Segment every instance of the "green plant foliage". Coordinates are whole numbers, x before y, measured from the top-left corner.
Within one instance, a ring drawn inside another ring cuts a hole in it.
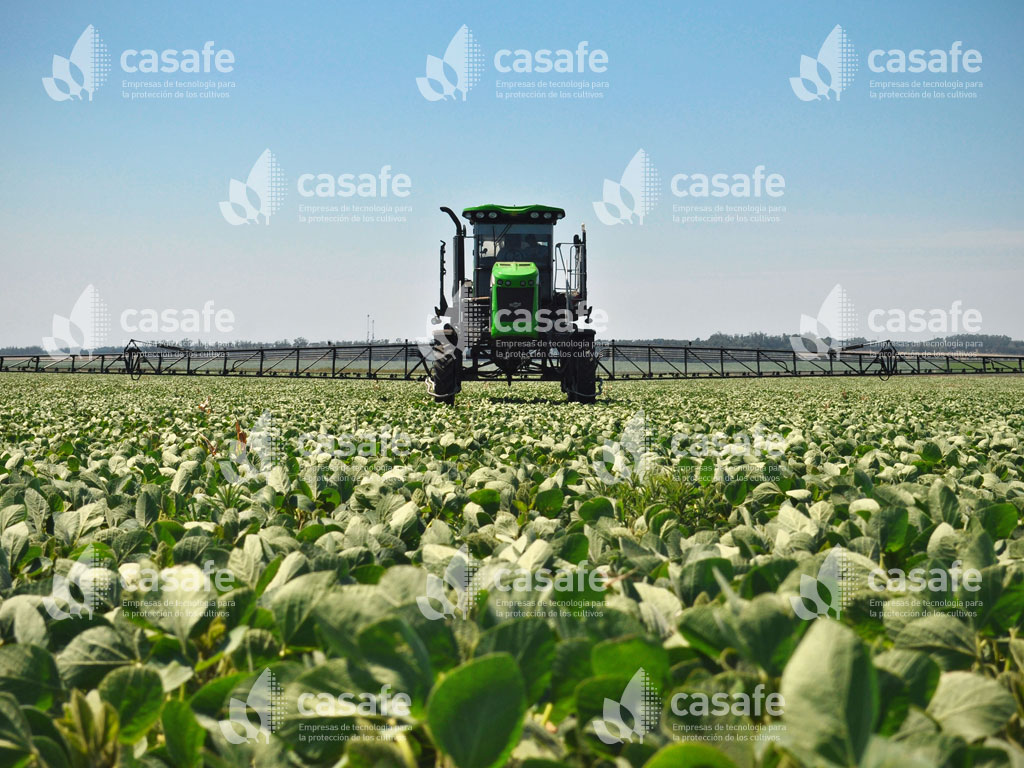
[[[720,767],[1021,765],[1024,706],[1024,411],[1024,383],[1003,378],[609,383],[594,406],[558,403],[557,385],[467,385],[456,408],[437,408],[411,383],[204,378],[45,377],[4,374],[0,426],[0,764],[23,766],[380,766],[464,768]],[[702,696],[762,703],[778,695],[780,711],[749,707],[716,713],[693,707]]]

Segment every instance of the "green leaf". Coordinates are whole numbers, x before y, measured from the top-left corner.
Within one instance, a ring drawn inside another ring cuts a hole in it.
[[[118,714],[120,724],[119,739],[122,743],[133,744],[145,735],[160,717],[163,705],[163,683],[159,674],[149,667],[131,666],[113,670],[103,680],[98,689],[102,699],[110,704]]]
[[[0,692],[0,764],[7,765],[22,765],[20,759],[32,753],[31,731],[28,723],[16,700],[10,693]]]
[[[1002,503],[992,504],[980,510],[980,514],[983,527],[989,534],[995,540],[1008,538],[1018,526],[1018,510],[1014,505],[1008,502]]]
[[[643,667],[653,684],[660,686],[667,676],[669,665],[668,653],[660,643],[650,638],[635,636],[623,638],[609,639],[596,644],[591,651],[591,665],[594,676],[617,676],[629,680],[639,667]]]
[[[945,522],[955,528],[960,523],[959,500],[952,490],[940,480],[936,480],[929,489],[928,504],[931,516],[935,522]]]
[[[0,692],[8,693],[14,696],[20,704],[34,706],[44,710],[49,709],[62,694],[63,687],[57,665],[52,655],[44,648],[34,645],[13,644],[0,646]]]
[[[912,621],[904,626],[895,639],[895,647],[922,651],[930,654],[943,670],[968,668],[973,662],[976,652],[974,635],[964,624],[957,619],[944,614],[932,614]]]
[[[168,755],[175,768],[197,768],[202,765],[202,749],[207,731],[200,726],[188,703],[171,699],[164,705],[162,716],[162,724]]]
[[[447,674],[436,687],[428,704],[428,724],[435,743],[449,756],[458,768],[487,768],[504,765],[519,739],[527,706],[524,683],[515,660],[508,654],[498,653],[474,659]]]
[[[736,764],[721,752],[709,745],[696,743],[677,743],[662,748],[656,754],[643,764],[643,768],[736,768]]]
[[[895,552],[902,548],[905,542],[908,526],[908,513],[906,508],[900,507],[884,506],[871,515],[869,522],[869,531],[878,541],[881,548],[886,551]]]
[[[723,558],[709,557],[690,561],[683,565],[675,582],[676,592],[685,605],[692,605],[697,598],[703,591],[713,598],[718,594],[721,588],[714,575],[716,569],[727,581],[731,581],[733,576],[733,568],[731,562]]]
[[[550,683],[552,673],[551,668],[555,652],[555,636],[545,620],[535,617],[525,617],[499,623],[482,634],[476,648],[476,656],[499,652],[508,653],[516,659],[524,681],[528,702],[533,703],[537,702]]]
[[[941,672],[934,660],[923,652],[900,649],[893,649],[875,656],[873,661],[878,674],[880,697],[883,710],[879,730],[888,735],[896,732],[907,716],[911,705],[922,708],[926,706],[936,688]]]
[[[482,488],[472,492],[469,496],[470,500],[484,508],[488,513],[493,514],[499,510],[501,495],[497,489],[491,488]]]
[[[158,520],[160,510],[159,505],[159,491],[153,490],[145,490],[138,496],[135,507],[135,516],[140,525],[147,527]]]
[[[107,673],[118,667],[130,664],[136,659],[133,650],[119,633],[109,626],[97,626],[78,633],[57,657],[57,666],[67,686],[88,690],[95,687]]]
[[[726,484],[724,491],[725,497],[730,504],[734,506],[739,506],[746,498],[749,488],[747,482],[743,480],[737,480]]]
[[[557,516],[561,509],[564,499],[564,493],[559,487],[553,487],[538,492],[534,502],[534,508],[544,516],[552,518]]]
[[[409,764],[406,760],[402,748],[395,743],[370,739],[351,739],[346,743],[345,758],[345,768],[408,768]]]
[[[926,711],[941,724],[944,730],[962,737],[969,742],[993,735],[1003,727],[1016,711],[1016,704],[1012,695],[998,683],[970,672],[947,672],[940,678],[938,686]]]
[[[716,464],[714,458],[709,456],[704,459],[699,469],[698,480],[700,485],[705,488],[711,485],[714,481],[716,470]]]
[[[940,447],[935,442],[927,441],[923,446],[920,453],[922,459],[929,464],[935,464],[942,460],[942,452]]]
[[[197,484],[198,479],[200,475],[201,465],[196,461],[184,461],[178,467],[173,478],[170,486],[170,490],[175,493],[186,494],[190,493]]]
[[[780,690],[785,702],[782,743],[804,762],[810,764],[828,762],[846,766],[856,765],[867,747],[879,706],[879,697],[875,671],[865,646],[852,630],[831,619],[816,619],[793,655],[782,674]]]
[[[134,593],[133,599],[139,601],[138,608],[126,609],[125,614],[142,624],[158,627],[174,635],[183,646],[214,603],[216,595],[206,573],[196,565],[189,563],[163,569],[149,591]]]
[[[598,496],[588,500],[580,505],[578,512],[580,518],[586,522],[592,522],[601,517],[615,518],[614,506],[611,500],[603,496]]]
[[[270,598],[270,607],[283,641],[289,645],[300,637],[300,632],[307,624],[320,600],[325,596],[329,588],[336,580],[335,572],[321,571],[299,576],[273,592]]]

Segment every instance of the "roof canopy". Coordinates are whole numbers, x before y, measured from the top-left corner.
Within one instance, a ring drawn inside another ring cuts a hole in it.
[[[493,222],[540,223],[554,223],[565,216],[564,210],[560,208],[536,204],[521,206],[506,206],[491,204],[465,208],[462,213],[463,217],[473,222],[485,223],[489,221]]]

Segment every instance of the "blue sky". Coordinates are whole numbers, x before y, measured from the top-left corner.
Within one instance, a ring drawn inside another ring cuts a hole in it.
[[[380,337],[420,335],[437,294],[437,244],[452,228],[437,206],[538,202],[565,207],[564,237],[583,221],[590,232],[591,299],[609,315],[608,337],[695,337],[718,331],[796,332],[801,313],[813,315],[833,284],[842,283],[862,316],[871,308],[948,308],[955,299],[983,313],[983,332],[1024,336],[1019,297],[1024,284],[1021,151],[1024,7],[1014,3],[791,4],[747,3],[438,4],[183,3],[168,5],[129,3],[5,4],[0,46],[4,114],[0,171],[0,226],[4,232],[0,292],[0,344],[33,344],[51,332],[51,315],[67,314],[85,286],[93,283],[116,317],[126,308],[187,309],[211,300],[235,314],[234,331],[204,338],[360,338],[369,312]],[[786,177],[785,215],[775,224],[672,223],[668,183],[674,173],[750,173],[757,164]],[[872,78],[865,61],[870,49],[947,49],[956,40],[984,55],[977,99],[885,102],[870,99]],[[300,173],[376,173],[384,164],[412,178],[412,195],[398,202],[412,206],[405,223],[299,223],[295,182]],[[229,100],[126,101],[120,81],[148,79],[119,69],[122,50],[200,48],[207,39],[235,54],[234,72],[215,76],[236,82]],[[508,101],[495,98],[495,51],[575,48],[581,40],[608,53],[607,73],[564,76],[608,80],[605,98]],[[42,87],[54,54],[65,55],[88,24],[94,25],[110,50],[114,70],[92,102],[52,102]],[[289,181],[287,197],[269,225],[230,226],[218,211],[231,178],[244,179],[255,159],[269,146]],[[838,102],[801,102],[789,87],[803,53],[813,57],[833,26],[842,24],[854,46],[861,68]],[[415,87],[429,53],[438,57],[463,23],[471,29],[484,54],[484,73],[465,101],[427,102]],[[605,225],[594,215],[605,177],[616,182],[636,150],[644,148],[661,174],[662,199],[641,224]]]

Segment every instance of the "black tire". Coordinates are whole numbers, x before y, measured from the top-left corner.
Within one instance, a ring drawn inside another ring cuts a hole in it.
[[[454,405],[456,394],[460,391],[459,372],[461,364],[457,354],[446,354],[435,361],[431,371],[431,378],[433,395],[436,401],[449,405]]]
[[[584,358],[571,358],[564,363],[562,382],[562,390],[566,393],[568,402],[578,402],[586,404],[594,403],[596,399],[596,374],[597,364],[594,358],[588,357]]]
[[[577,402],[588,404],[593,404],[596,400],[597,387],[596,382],[597,361],[590,357],[575,360],[575,384],[574,388]]]
[[[563,364],[561,387],[563,392],[567,394],[567,402],[577,402],[578,398],[575,391],[576,387],[575,381],[576,377],[576,359],[566,359]]]

